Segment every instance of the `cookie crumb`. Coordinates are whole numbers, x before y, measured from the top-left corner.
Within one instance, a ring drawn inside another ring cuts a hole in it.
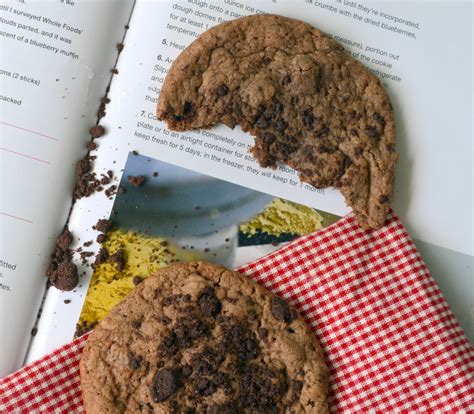
[[[99,234],[96,239],[96,241],[100,244],[104,243],[106,239],[106,235],[104,234]]]
[[[81,176],[87,173],[91,170],[91,164],[89,159],[87,158],[83,158],[85,159],[81,159],[76,162],[75,170],[77,175],[80,176]]]
[[[145,178],[143,175],[139,175],[137,176],[128,176],[127,179],[130,184],[135,187],[141,187],[145,182]]]
[[[77,338],[89,332],[94,329],[97,324],[97,322],[87,322],[83,321],[80,325],[79,322],[76,326],[76,331],[74,336]]]
[[[77,269],[75,265],[71,262],[72,252],[69,247],[73,240],[73,236],[66,225],[62,232],[57,238],[54,250],[50,257],[50,262],[46,274],[51,284],[61,290],[72,290],[77,284],[78,280]]]
[[[56,247],[62,251],[62,252],[66,252],[68,249],[73,240],[73,236],[71,232],[69,230],[67,226],[66,226],[61,234],[57,237]]]
[[[111,185],[110,187],[105,190],[105,195],[110,198],[111,197],[116,194],[117,194],[117,186],[115,185]]]
[[[60,290],[65,291],[71,291],[77,286],[78,282],[78,273],[77,266],[68,258],[60,264],[50,279],[52,285]]]
[[[108,251],[104,248],[100,248],[96,256],[95,255],[95,260],[93,266],[93,268],[95,268],[99,265],[105,262],[106,262],[109,257],[109,255]]]
[[[112,225],[112,221],[107,219],[99,219],[95,225],[92,228],[97,231],[103,233],[107,233],[111,227]]]
[[[105,133],[105,129],[100,125],[96,125],[89,130],[90,134],[94,139],[102,137]]]
[[[125,264],[125,253],[123,249],[118,249],[116,252],[109,256],[108,261],[109,263],[113,263],[117,264],[117,270],[122,271],[123,271]]]

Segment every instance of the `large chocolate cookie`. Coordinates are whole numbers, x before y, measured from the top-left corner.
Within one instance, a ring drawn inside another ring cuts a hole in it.
[[[80,363],[81,381],[86,412],[90,414],[124,412],[229,414],[234,413],[325,413],[329,411],[326,401],[327,385],[327,371],[320,347],[300,316],[283,301],[243,276],[219,266],[205,263],[188,263],[165,268],[143,282],[130,294],[102,321],[89,338]]]
[[[237,124],[255,136],[255,145],[252,152],[262,166],[276,167],[277,160],[283,162],[299,171],[301,179],[319,188],[334,187],[340,190],[362,226],[376,229],[384,224],[392,196],[392,184],[397,156],[394,145],[394,125],[389,97],[377,77],[352,57],[336,42],[320,31],[301,21],[273,15],[247,17],[222,24],[204,33],[175,60],[166,78],[159,99],[157,110],[158,118],[167,122],[169,128],[180,131],[198,128],[206,128],[220,122],[233,128]]]

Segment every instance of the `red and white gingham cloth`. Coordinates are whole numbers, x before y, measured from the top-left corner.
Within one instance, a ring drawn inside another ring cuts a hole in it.
[[[327,362],[330,368],[330,387],[329,404],[332,412],[386,412],[403,411],[474,412],[474,351],[445,301],[403,226],[395,215],[391,214],[385,227],[379,230],[365,231],[359,229],[352,214],[328,228],[297,240],[258,261],[243,266],[238,270],[290,301],[303,314],[324,348]],[[86,339],[85,335],[42,359],[3,379],[0,383],[0,412],[83,412],[78,364]]]

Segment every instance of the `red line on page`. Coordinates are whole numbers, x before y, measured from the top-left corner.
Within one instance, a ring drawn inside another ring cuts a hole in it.
[[[3,124],[11,127],[38,135],[55,141],[59,141],[58,139],[45,134],[44,134],[31,130],[15,125],[2,121],[0,121],[0,124]]]
[[[1,147],[0,146],[0,150],[2,150],[19,155],[25,157],[50,165],[51,163],[51,162],[34,157],[29,155],[11,150]]]
[[[12,218],[22,221],[27,222],[32,224],[33,222],[33,221],[19,217],[9,214],[1,212],[0,211],[0,215],[6,216]]]

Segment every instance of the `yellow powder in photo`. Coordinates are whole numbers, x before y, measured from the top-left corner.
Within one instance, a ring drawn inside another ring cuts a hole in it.
[[[108,251],[110,255],[123,248],[125,254],[125,263],[122,271],[117,270],[117,265],[113,263],[102,263],[95,269],[82,310],[79,323],[94,324],[102,320],[109,311],[128,293],[135,287],[133,280],[135,276],[144,279],[157,270],[175,261],[175,256],[165,239],[149,237],[138,233],[115,230],[107,233],[107,239],[102,246]]]
[[[285,233],[301,235],[309,234],[322,228],[323,219],[317,211],[311,208],[279,198],[275,198],[264,210],[264,211],[252,219],[248,222],[241,225],[240,230],[245,234],[250,236],[255,235],[258,230],[277,237]]]

